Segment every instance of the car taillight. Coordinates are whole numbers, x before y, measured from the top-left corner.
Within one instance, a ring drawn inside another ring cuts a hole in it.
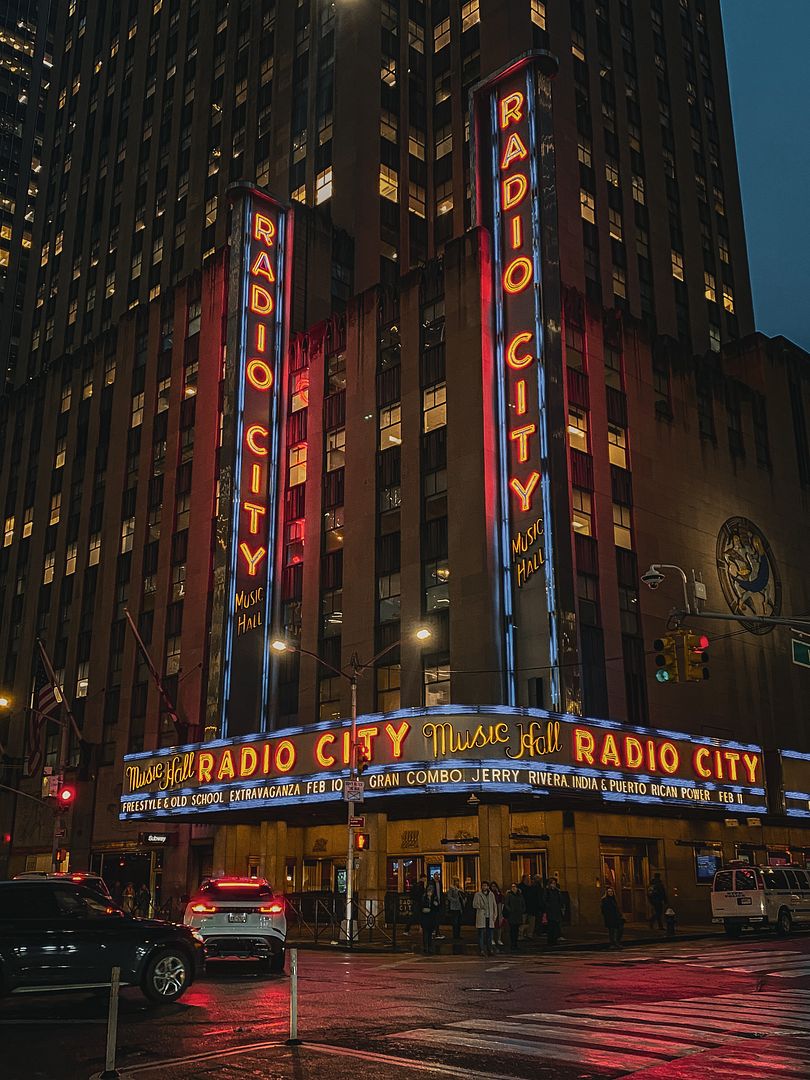
[[[259,912],[263,914],[280,914],[284,912],[284,904],[276,902],[272,904],[259,907]]]
[[[195,913],[214,913],[218,910],[216,907],[207,905],[202,903],[193,904],[191,910]]]

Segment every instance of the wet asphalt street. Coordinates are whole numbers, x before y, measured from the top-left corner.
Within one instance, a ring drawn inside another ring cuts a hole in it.
[[[630,1076],[651,1080],[810,1079],[810,934],[784,940],[768,936],[731,943],[723,938],[639,946],[616,953],[603,950],[543,952],[483,959],[477,956],[356,955],[308,950],[299,952],[300,1048],[287,1048],[290,979],[262,975],[250,964],[224,963],[199,982],[174,1006],[154,1008],[131,988],[122,993],[117,1064],[122,1077],[143,1080],[225,1080],[259,1077],[269,1080],[432,1077],[584,1080]],[[103,1069],[107,1002],[101,997],[78,993],[9,997],[0,1002],[0,1076],[5,1080],[86,1080]]]

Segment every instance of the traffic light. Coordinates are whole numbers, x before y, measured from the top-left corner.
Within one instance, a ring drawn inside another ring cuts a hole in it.
[[[74,803],[76,792],[75,788],[69,785],[65,785],[60,788],[57,797],[57,808],[62,811],[66,811],[70,809]]]
[[[366,832],[356,832],[354,835],[354,849],[357,851],[365,851],[369,850],[370,844],[370,834]]]
[[[657,681],[664,683],[675,682],[679,681],[679,672],[677,652],[677,639],[673,637],[658,638],[653,642],[653,646],[656,651],[655,660]]]
[[[361,776],[364,771],[371,762],[372,758],[370,750],[366,744],[358,742],[356,745],[356,767],[357,775]]]
[[[704,634],[688,633],[685,639],[685,677],[687,681],[704,681],[710,677],[709,664],[709,638]]]

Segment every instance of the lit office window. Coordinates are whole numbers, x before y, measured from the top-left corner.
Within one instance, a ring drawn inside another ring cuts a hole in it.
[[[326,433],[326,468],[327,472],[334,471],[345,466],[345,441],[346,437],[345,428],[341,428]]]
[[[101,535],[97,533],[90,536],[88,555],[88,566],[96,565],[100,562],[101,540]]]
[[[434,52],[438,52],[450,43],[450,18],[445,18],[434,27]]]
[[[43,570],[43,584],[48,584],[52,582],[54,577],[55,563],[55,552],[45,552],[45,556]]]
[[[583,489],[572,488],[572,523],[574,531],[584,536],[593,536],[592,513],[592,500],[591,493]]]
[[[424,702],[426,707],[450,704],[450,668],[449,663],[440,663],[433,665],[426,665],[424,669]]]
[[[608,431],[609,457],[611,463],[616,466],[625,469],[627,468],[626,442],[626,432],[622,427],[612,424],[608,424]]]
[[[423,432],[427,432],[446,425],[447,420],[446,411],[446,383],[442,382],[429,387],[423,391]]]
[[[400,686],[401,680],[401,665],[396,664],[377,667],[377,710],[381,712],[391,712],[399,709],[401,702]]]
[[[49,525],[53,525],[58,523],[60,519],[61,505],[61,492],[56,492],[51,497],[50,512],[49,521]]]
[[[380,166],[379,190],[381,196],[394,202],[398,202],[398,173],[393,169],[385,165]]]
[[[288,482],[290,487],[306,482],[307,468],[307,445],[302,443],[289,448],[288,454],[289,476]]]
[[[614,541],[615,545],[626,549],[632,549],[632,523],[630,507],[625,505],[613,502]]]
[[[400,445],[402,441],[401,434],[401,406],[399,402],[379,409],[379,449],[383,450],[395,445]]]
[[[570,446],[587,454],[589,448],[588,441],[588,419],[586,411],[579,407],[571,405],[568,411],[568,437]]]
[[[13,536],[15,520],[13,515],[6,518],[4,523],[3,540],[3,548],[7,547],[11,545],[13,541]]]
[[[583,219],[591,223],[595,223],[595,200],[593,195],[584,189],[580,189],[580,193],[581,215]]]

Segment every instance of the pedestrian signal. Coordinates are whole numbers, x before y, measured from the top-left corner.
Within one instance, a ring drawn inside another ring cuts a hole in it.
[[[652,643],[655,650],[656,680],[662,683],[679,682],[679,672],[677,652],[677,639],[673,637],[658,638]]]
[[[370,846],[370,834],[366,832],[358,832],[354,834],[354,849],[357,851],[367,851]]]
[[[709,639],[706,635],[690,633],[685,636],[685,676],[687,681],[704,681],[710,677],[709,664]]]

